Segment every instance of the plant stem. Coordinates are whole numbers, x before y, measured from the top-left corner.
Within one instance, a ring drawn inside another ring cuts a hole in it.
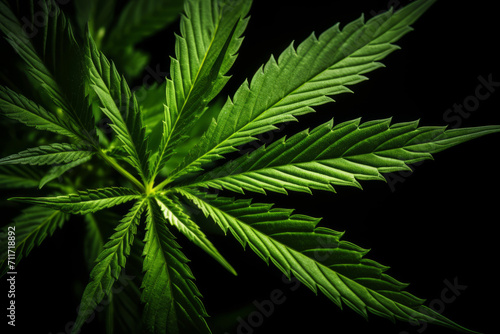
[[[146,195],[149,195],[153,193],[154,191],[153,187],[154,185],[154,180],[152,181],[151,182],[147,184],[147,186],[145,190]]]
[[[163,189],[163,187],[167,185],[171,180],[171,178],[169,177],[152,189],[153,192],[156,192],[162,189]]]
[[[98,154],[110,165],[117,171],[130,181],[135,185],[136,185],[141,192],[145,192],[145,188],[143,184],[136,179],[135,177],[122,167],[112,158],[107,155],[102,151],[98,149]]]

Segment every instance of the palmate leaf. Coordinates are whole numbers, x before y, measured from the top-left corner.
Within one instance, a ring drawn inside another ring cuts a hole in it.
[[[0,29],[21,59],[12,63],[27,73],[24,81],[33,91],[0,87],[1,114],[32,127],[69,137],[72,144],[51,144],[33,148],[0,159],[0,188],[51,186],[64,191],[65,196],[39,197],[15,197],[10,200],[33,204],[15,221],[20,231],[19,256],[25,256],[73,214],[85,214],[86,226],[84,257],[91,262],[95,260],[72,333],[76,334],[106,296],[110,299],[105,312],[106,332],[209,333],[205,310],[186,257],[170,229],[171,225],[234,274],[232,266],[225,260],[196,223],[201,211],[225,232],[229,231],[244,247],[248,246],[269,265],[270,261],[289,278],[293,276],[317,294],[319,290],[338,306],[347,305],[366,318],[369,312],[393,320],[433,322],[459,331],[470,332],[423,305],[423,301],[404,290],[407,286],[386,274],[387,267],[364,257],[368,251],[341,239],[344,234],[318,225],[320,219],[294,214],[289,209],[274,209],[272,204],[254,204],[250,201],[206,195],[197,188],[206,187],[243,192],[333,191],[339,185],[360,187],[361,180],[383,180],[382,173],[407,170],[409,163],[432,158],[431,154],[476,137],[500,131],[500,126],[450,130],[440,127],[418,127],[417,121],[392,125],[389,119],[360,124],[360,119],[333,126],[333,121],[281,140],[211,170],[214,161],[283,122],[296,120],[297,116],[312,112],[312,107],[332,101],[330,96],[350,91],[349,86],[366,79],[364,74],[383,66],[377,62],[398,48],[394,44],[435,0],[418,0],[396,12],[390,11],[366,21],[362,17],[341,29],[338,24],[317,37],[313,34],[297,47],[291,45],[277,58],[272,58],[223,105],[215,108],[218,116],[209,124],[208,105],[224,87],[242,41],[251,0],[186,0],[169,76],[165,83],[132,92],[121,72],[130,77],[145,66],[149,55],[133,48],[137,42],[173,21],[181,0],[132,0],[125,3],[78,0],[67,9],[76,11],[76,21],[84,34],[74,34],[69,20],[53,0],[31,0],[25,1],[0,1]],[[64,185],[53,181],[70,169],[89,161],[95,153],[140,190],[105,186],[116,181],[101,165],[94,165],[73,180],[64,176]],[[127,293],[114,294],[126,264],[142,282],[141,288],[131,281]],[[130,202],[130,210],[121,220],[94,212]],[[94,124],[93,111],[100,115],[99,106],[116,134],[112,139]],[[45,175],[26,165],[55,164]],[[31,23],[41,29],[35,37],[26,35]],[[92,22],[77,16],[87,10]],[[68,194],[87,184],[92,189]],[[167,176],[159,185],[154,184],[156,176]],[[109,14],[124,8],[117,20]],[[39,13],[45,18],[42,26],[36,25]],[[145,217],[145,234],[137,228]],[[17,170],[6,164],[20,164]],[[141,325],[135,320],[142,315]],[[132,167],[119,165],[125,161]],[[121,317],[114,313],[122,309]]]
[[[217,250],[195,222],[191,220],[190,216],[186,213],[180,203],[162,195],[157,195],[155,198],[166,220],[171,224],[177,227],[179,231],[187,237],[191,241],[215,259],[232,274],[236,275],[236,271],[234,269]]]
[[[6,36],[7,40],[24,61],[26,66],[26,73],[30,76],[41,86],[41,98],[53,109],[63,111],[56,116],[65,120],[57,122],[65,124],[64,128],[81,141],[91,143],[95,143],[95,134],[93,130],[93,116],[85,95],[84,84],[82,80],[74,80],[66,73],[72,73],[76,76],[83,76],[83,56],[73,33],[71,25],[54,1],[48,0],[37,1],[38,8],[31,0],[31,8],[37,9],[37,14],[45,20],[41,30],[35,37],[41,39],[37,49],[34,45],[34,41],[29,36],[9,6],[3,2],[0,3],[0,28]],[[26,105],[25,99],[21,102]]]
[[[369,312],[389,319],[415,322],[422,321],[436,324],[466,333],[475,333],[455,323],[429,308],[422,305],[424,301],[403,290],[407,286],[384,273],[387,268],[363,257],[367,251],[351,243],[340,240],[342,233],[316,226],[319,220],[304,215],[292,215],[292,210],[280,209],[272,209],[272,204],[251,204],[251,200],[235,200],[231,198],[208,196],[202,193],[179,190],[181,194],[188,198],[208,216],[218,224],[224,232],[230,231],[233,235],[244,247],[248,245],[256,254],[269,264],[269,260],[289,278],[293,275],[302,283],[316,293],[320,291],[340,307],[345,304],[361,315],[366,318]]]
[[[6,227],[11,226],[15,227],[16,237],[15,251],[16,257],[16,266],[25,256],[26,258],[34,247],[40,246],[43,241],[48,237],[52,236],[56,229],[62,227],[65,222],[69,219],[69,215],[58,210],[48,208],[32,206],[25,209],[19,216],[14,219],[13,223]],[[7,254],[0,259],[0,276],[3,276],[7,271]],[[2,245],[2,251],[7,251],[7,245]],[[7,242],[7,238],[2,238],[2,242]]]
[[[176,36],[176,58],[171,59],[171,79],[167,79],[165,124],[162,139],[154,167],[153,175],[154,177],[182,138],[188,134],[191,126],[205,111],[208,103],[220,92],[230,78],[225,75],[236,59],[236,53],[242,42],[241,36],[247,25],[249,19],[243,19],[250,9],[251,1],[239,0],[231,2],[194,0],[188,0],[185,4],[185,13],[181,20],[181,36]]]
[[[135,190],[129,188],[117,187],[109,187],[111,188],[92,189],[84,191],[79,191],[75,194],[51,197],[17,197],[9,198],[9,200],[34,204],[54,209],[73,214],[84,214],[96,212],[108,208],[130,201],[141,198],[141,194]]]
[[[446,130],[446,127],[418,127],[418,121],[390,125],[390,119],[372,121],[361,124],[359,119],[333,126],[333,120],[321,125],[311,131],[307,130],[299,133],[287,139],[282,138],[267,147],[263,146],[250,154],[227,163],[205,174],[188,184],[192,186],[214,187],[220,189],[224,188],[238,192],[245,190],[263,193],[267,190],[285,194],[289,190],[311,193],[311,189],[334,191],[333,185],[362,187],[357,180],[384,180],[382,174],[411,169],[406,165],[426,159],[432,159],[432,154],[469,140],[500,131],[500,126],[491,126]]]
[[[123,147],[128,154],[127,160],[137,171],[146,184],[149,179],[148,169],[147,165],[149,153],[147,149],[147,142],[138,103],[135,97],[124,78],[117,71],[113,63],[110,63],[104,54],[98,50],[91,36],[88,34],[88,46],[87,63],[90,73],[91,86],[97,95],[102,105],[101,109],[106,116],[113,122],[110,125],[117,135],[117,138],[123,143]]]
[[[160,209],[155,200],[149,199],[148,204],[147,221],[144,254],[144,269],[145,273],[142,284],[143,292],[141,300],[145,303],[143,317],[144,324],[149,332],[157,334],[169,333],[174,334],[187,332],[194,333],[211,333],[204,319],[207,315],[203,305],[200,299],[201,295],[193,282],[194,277],[187,264],[188,260],[180,250],[179,246],[168,229]]]
[[[142,213],[146,205],[146,198],[136,202],[125,217],[121,221],[114,233],[109,240],[104,246],[102,251],[98,256],[94,267],[90,275],[90,282],[86,287],[82,297],[77,319],[71,333],[78,333],[80,329],[89,316],[93,313],[95,308],[102,300],[106,295],[110,295],[112,286],[119,276],[124,267],[132,245]]]
[[[15,164],[43,165],[56,164],[64,164],[72,162],[92,156],[95,153],[77,145],[69,144],[51,144],[29,149],[0,159],[0,165]]]
[[[257,134],[276,129],[275,124],[295,120],[295,116],[313,112],[311,107],[333,101],[328,96],[351,91],[346,87],[366,79],[363,74],[383,66],[378,61],[398,48],[393,43],[411,30],[409,26],[435,1],[431,0],[418,0],[396,12],[389,11],[374,17],[365,23],[363,17],[348,24],[341,31],[338,24],[322,33],[318,38],[313,34],[296,48],[291,45],[281,54],[277,60],[273,57],[255,74],[250,83],[246,82],[239,88],[233,99],[229,99],[216,120],[212,124],[204,137],[183,162],[174,172],[172,179],[199,169],[203,164],[219,158],[224,154],[235,151],[235,147],[252,141]]]

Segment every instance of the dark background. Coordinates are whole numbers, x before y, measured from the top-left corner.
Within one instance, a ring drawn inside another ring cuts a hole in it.
[[[498,191],[500,184],[498,169],[498,146],[500,139],[498,134],[475,140],[435,155],[435,160],[414,166],[414,174],[394,174],[389,178],[399,182],[362,182],[364,190],[338,187],[337,194],[314,191],[314,197],[303,194],[254,196],[256,202],[275,202],[277,207],[296,208],[296,212],[324,218],[321,225],[346,232],[344,239],[373,250],[366,256],[392,268],[387,273],[403,282],[411,282],[408,291],[436,305],[444,305],[443,314],[466,327],[486,333],[493,333],[498,329],[496,313],[498,295],[496,270],[497,256]],[[500,71],[498,67],[498,14],[493,2],[462,1],[454,2],[438,1],[414,26],[414,30],[397,43],[401,48],[382,61],[387,67],[368,74],[369,80],[352,87],[355,93],[336,96],[336,103],[316,108],[318,113],[300,118],[300,124],[288,124],[283,131],[269,135],[268,140],[322,123],[334,117],[336,123],[360,117],[365,121],[393,116],[394,122],[419,120],[421,125],[470,126],[500,124],[499,109],[500,86],[466,118],[446,112],[456,104],[461,104],[475,94],[481,76],[500,83]],[[237,277],[231,276],[214,261],[186,243],[185,252],[192,261],[192,267],[215,333],[236,333],[241,319],[246,322],[257,321],[260,325],[239,333],[301,333],[304,329],[311,333],[453,333],[438,326],[421,327],[402,322],[393,323],[373,315],[366,321],[347,307],[342,311],[319,292],[318,297],[304,286],[292,292],[291,285],[283,282],[281,272],[272,265],[268,266],[249,250],[244,251],[234,239],[215,236],[214,243],[239,273]],[[16,300],[18,331],[29,324],[40,323],[36,332],[59,334],[67,323],[74,320],[82,286],[74,284],[74,277],[82,277],[84,285],[87,276],[80,245],[73,241],[83,231],[81,226],[68,224],[38,248],[18,267]],[[224,93],[231,95],[245,78],[250,78],[260,65],[267,61],[271,53],[277,56],[294,40],[296,46],[313,31],[319,34],[337,22],[345,24],[358,18],[362,11],[367,19],[393,4],[397,9],[408,1],[314,1],[298,2],[273,0],[255,2],[239,58],[230,73],[234,75]],[[173,33],[179,30],[175,25],[143,43],[143,47],[156,52],[150,63],[168,71],[168,56],[173,54]],[[274,289],[283,292],[284,302],[275,306],[272,314],[261,321],[255,316],[253,302],[267,300]],[[444,303],[441,298],[446,280],[466,286],[452,303]],[[89,332],[98,333],[94,323],[88,326]],[[445,119],[445,114],[456,118]]]

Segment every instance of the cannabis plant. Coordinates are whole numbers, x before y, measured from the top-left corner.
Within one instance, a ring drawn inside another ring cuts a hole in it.
[[[341,308],[344,304],[366,318],[369,313],[392,320],[426,322],[464,332],[472,332],[423,304],[423,300],[405,291],[407,286],[386,273],[387,267],[366,257],[367,250],[343,239],[343,234],[330,228],[334,224],[267,203],[254,202],[248,195],[304,193],[327,196],[339,187],[360,187],[365,181],[384,180],[383,174],[410,170],[409,164],[432,158],[433,154],[469,140],[500,131],[500,126],[449,129],[441,126],[420,126],[418,121],[395,123],[390,119],[336,122],[332,120],[249,151],[246,145],[312,111],[313,107],[332,102],[331,96],[352,91],[349,87],[366,79],[364,75],[383,66],[379,61],[398,48],[394,43],[411,30],[410,26],[433,4],[433,0],[417,0],[398,10],[390,10],[364,21],[363,17],[342,27],[337,24],[317,36],[313,34],[296,46],[292,44],[277,57],[272,56],[249,80],[245,80],[232,96],[221,99],[249,20],[250,0],[131,1],[120,7],[113,1],[30,1],[0,1],[0,28],[5,38],[5,56],[13,60],[2,71],[4,85],[0,86],[0,108],[5,124],[16,121],[28,126],[20,141],[9,140],[0,163],[0,186],[15,194],[7,204],[10,210],[22,210],[4,229],[4,234],[16,237],[3,240],[1,273],[14,272],[18,262],[69,221],[82,219],[85,224],[84,253],[89,263],[90,277],[81,297],[78,316],[70,326],[71,333],[78,333],[106,305],[106,331],[124,333],[210,333],[200,292],[181,245],[189,240],[234,275],[236,271],[209,239],[214,226],[284,274],[317,293],[321,293]],[[150,56],[136,47],[140,41],[175,21],[180,10],[180,34],[175,36],[175,55],[171,58],[169,75],[164,82],[131,90],[129,84],[144,70]],[[125,270],[140,281],[120,282]],[[117,20],[111,20],[111,13],[119,13]],[[10,72],[25,73],[14,78]]]

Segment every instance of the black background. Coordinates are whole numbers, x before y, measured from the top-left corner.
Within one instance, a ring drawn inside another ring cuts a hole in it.
[[[435,155],[435,160],[414,166],[414,174],[392,175],[398,183],[362,182],[364,190],[338,187],[337,194],[315,191],[314,196],[303,194],[254,196],[256,202],[275,202],[277,207],[296,208],[296,212],[324,218],[321,225],[346,232],[344,239],[373,250],[366,256],[392,268],[387,273],[404,282],[411,282],[408,291],[436,305],[444,305],[444,315],[469,328],[486,333],[496,333],[498,295],[496,270],[498,237],[497,232],[500,179],[498,169],[499,134],[475,140]],[[401,48],[382,61],[387,67],[368,74],[369,80],[352,87],[354,93],[335,97],[336,103],[316,108],[317,114],[303,116],[298,124],[289,124],[280,132],[262,138],[266,141],[325,122],[333,117],[337,123],[359,117],[365,121],[390,117],[396,122],[420,119],[420,125],[470,126],[500,124],[499,109],[500,87],[473,110],[468,118],[456,118],[450,123],[444,117],[448,109],[473,97],[481,76],[500,83],[500,71],[498,67],[498,16],[494,2],[438,1],[414,26],[414,30],[397,43]],[[368,322],[347,307],[342,311],[321,294],[316,295],[303,286],[294,291],[282,279],[281,273],[271,263],[269,267],[249,250],[245,251],[231,237],[214,236],[213,242],[240,274],[234,278],[210,258],[185,242],[185,252],[192,261],[192,267],[215,333],[238,333],[239,319],[259,325],[251,328],[251,333],[300,333],[306,330],[311,333],[453,333],[438,326],[421,327],[402,322],[393,323],[370,314]],[[86,275],[81,246],[73,241],[83,230],[81,226],[68,224],[31,253],[18,268],[16,302],[18,306],[16,332],[37,322],[37,333],[64,333],[66,324],[74,320]],[[230,73],[234,75],[224,93],[231,95],[243,80],[250,77],[272,54],[277,55],[294,40],[296,46],[313,31],[319,34],[337,22],[346,23],[358,18],[362,11],[367,19],[392,4],[397,8],[408,1],[328,1],[312,0],[300,2],[274,1],[255,1],[239,58]],[[141,47],[156,52],[150,64],[168,71],[168,56],[173,54],[173,31],[178,32],[176,25],[147,40]],[[273,290],[281,290],[286,301],[275,306],[271,315],[260,321],[252,304],[268,299]],[[441,303],[445,279],[468,287],[451,303]],[[99,333],[93,322],[86,328],[88,332]],[[74,285],[74,277],[84,277],[81,284]],[[2,281],[2,294],[8,290]]]

